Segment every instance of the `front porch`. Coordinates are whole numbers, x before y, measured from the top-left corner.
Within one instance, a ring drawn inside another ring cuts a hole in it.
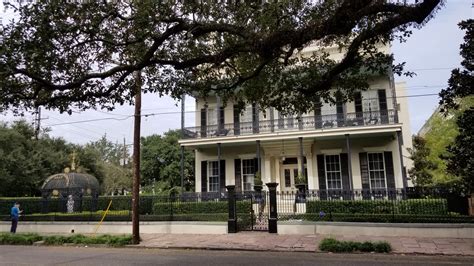
[[[365,190],[373,191],[377,190],[398,189],[407,187],[406,176],[404,172],[403,158],[400,153],[401,143],[399,131],[373,133],[302,137],[297,136],[257,140],[242,142],[232,142],[201,145],[195,147],[196,161],[196,192],[224,192],[227,185],[235,185],[237,192],[253,191],[256,172],[260,174],[263,183],[275,182],[279,184],[278,192],[295,192],[298,180],[305,180],[306,188],[310,190],[330,191]]]

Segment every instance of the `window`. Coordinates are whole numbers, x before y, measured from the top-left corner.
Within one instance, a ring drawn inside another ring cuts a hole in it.
[[[240,122],[251,122],[253,121],[252,116],[252,108],[251,106],[247,106],[241,111],[240,118]]]
[[[329,189],[342,189],[342,179],[341,175],[340,156],[338,155],[326,155],[325,158],[326,173],[327,187]]]
[[[209,126],[213,126],[217,125],[217,114],[216,109],[208,109],[207,114],[207,125]]]
[[[216,161],[209,161],[208,164],[208,173],[209,191],[212,192],[218,192],[219,190],[219,182],[218,163],[220,162]]]
[[[254,159],[245,159],[243,160],[242,161],[242,173],[243,179],[242,177],[243,183],[243,187],[244,191],[249,191],[253,190],[254,182],[254,178],[256,170],[255,161]]]
[[[291,178],[290,169],[284,169],[285,186],[286,187],[291,187]]]
[[[385,175],[384,162],[384,158],[383,153],[368,153],[369,175],[370,181],[370,185],[371,189],[385,189],[386,187]]]

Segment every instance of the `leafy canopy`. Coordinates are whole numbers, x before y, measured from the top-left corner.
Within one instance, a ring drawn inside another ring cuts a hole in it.
[[[305,111],[313,107],[311,102],[321,97],[326,100],[334,99],[328,90],[336,86],[344,96],[350,97],[352,90],[366,88],[368,73],[384,73],[393,59],[376,48],[395,39],[403,40],[410,35],[410,26],[421,27],[443,3],[443,0],[406,1],[340,0],[283,0],[266,3],[251,1],[230,1],[223,3],[208,1],[43,1],[18,7],[10,6],[18,16],[1,29],[0,52],[0,110],[11,109],[20,113],[40,105],[63,112],[76,108],[113,108],[113,104],[122,104],[132,101],[134,94],[132,72],[141,71],[144,82],[143,90],[178,97],[185,93],[201,96],[217,93],[225,100],[232,96],[239,101],[258,102],[262,107],[273,106],[280,110]],[[298,52],[314,44],[320,47],[344,47],[344,57],[338,62],[322,52],[306,57],[298,56]],[[393,67],[395,73],[402,73],[403,64]]]

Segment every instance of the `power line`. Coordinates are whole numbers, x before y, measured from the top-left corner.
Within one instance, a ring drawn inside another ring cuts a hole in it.
[[[58,126],[76,124],[81,123],[85,123],[103,121],[109,120],[122,121],[126,120],[132,117],[134,117],[134,115],[128,115],[128,116],[121,118],[114,118],[110,117],[85,120],[74,121],[61,123],[52,124],[46,125],[49,126]],[[397,96],[394,98],[414,98],[432,96],[436,96],[439,94],[435,93],[430,93],[426,94],[409,95],[401,96]],[[169,112],[149,113],[139,115],[142,117],[147,117],[160,115],[181,114],[181,112],[175,111],[173,112]],[[201,111],[199,111],[187,111],[184,113],[197,113]],[[365,98],[364,100],[379,99],[377,98]],[[395,97],[387,97],[387,99],[393,98]]]

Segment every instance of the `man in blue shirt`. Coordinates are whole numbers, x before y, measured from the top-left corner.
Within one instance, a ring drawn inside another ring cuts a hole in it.
[[[11,217],[12,221],[11,230],[10,232],[12,233],[16,233],[17,226],[20,214],[23,212],[18,208],[20,208],[20,204],[17,202],[16,201],[14,205],[11,209]]]

